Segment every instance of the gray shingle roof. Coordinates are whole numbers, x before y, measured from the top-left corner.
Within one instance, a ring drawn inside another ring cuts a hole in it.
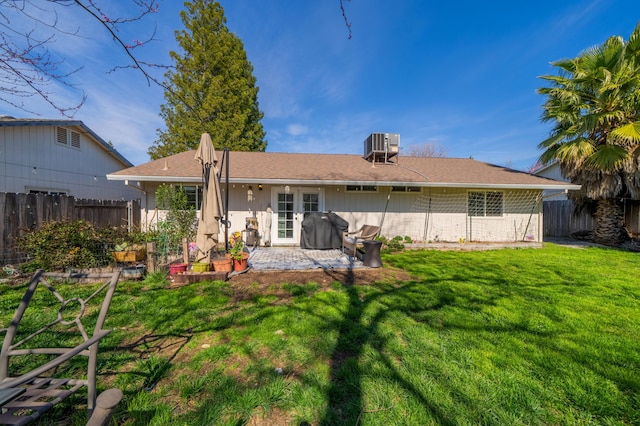
[[[230,152],[229,161],[229,181],[235,183],[259,183],[334,184],[338,185],[351,184],[435,186],[458,187],[517,187],[548,189],[578,189],[578,186],[533,175],[515,170],[470,159],[450,158],[434,158],[399,156],[393,158],[393,162],[388,164],[372,163],[358,155],[340,154],[316,154],[253,152]],[[201,178],[201,167],[199,162],[195,160],[195,151],[187,151],[168,157],[119,171],[108,176],[112,180],[183,182],[199,182]],[[218,153],[220,160],[222,155]]]

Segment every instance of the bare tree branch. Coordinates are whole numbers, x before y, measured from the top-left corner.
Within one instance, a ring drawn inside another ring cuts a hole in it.
[[[109,0],[0,0],[0,91],[3,95],[0,100],[6,104],[36,114],[28,108],[30,98],[37,97],[43,100],[64,116],[71,118],[86,101],[87,96],[83,89],[71,81],[71,76],[81,70],[82,66],[65,72],[61,71],[65,64],[65,58],[55,60],[48,47],[55,43],[59,35],[81,37],[80,26],[70,29],[63,26],[69,22],[61,22],[59,13],[65,8],[78,8],[91,17],[91,21],[98,24],[108,32],[118,49],[122,51],[127,58],[128,64],[114,66],[107,72],[113,72],[120,69],[134,69],[142,73],[148,85],[155,84],[166,90],[172,91],[159,77],[155,77],[151,70],[171,67],[167,65],[150,63],[139,59],[132,51],[144,46],[154,40],[156,29],[146,38],[134,39],[131,43],[123,40],[120,31],[124,26],[138,22],[150,15],[158,12],[158,5],[149,0],[126,0],[138,10],[130,16],[111,16],[108,11],[109,6],[121,8],[124,2]],[[55,88],[58,84],[77,92],[80,98],[77,102],[65,105],[55,98]],[[351,24],[346,14],[345,3],[351,0],[339,0],[341,13],[348,31],[348,39],[352,38]],[[191,108],[186,101],[184,106]]]
[[[132,44],[124,43],[119,34],[120,28],[124,25],[140,21],[146,16],[157,12],[158,6],[144,0],[128,0],[139,10],[131,16],[108,16],[104,8],[98,0],[0,0],[0,91],[5,95],[0,98],[4,103],[31,113],[28,107],[28,100],[32,97],[39,97],[64,116],[72,117],[85,102],[87,97],[85,91],[71,81],[71,76],[81,70],[81,66],[66,72],[61,71],[65,59],[54,60],[48,46],[56,42],[59,35],[80,37],[80,26],[73,30],[68,30],[61,24],[58,12],[65,8],[77,7],[81,9],[107,30],[117,45],[126,55],[131,64],[125,67],[139,70],[143,75],[149,84],[153,82],[162,86],[161,82],[152,76],[148,70],[156,65],[139,60],[131,53],[132,49],[142,46],[153,40],[155,33],[143,41],[134,40]],[[51,87],[61,85],[79,92],[80,100],[70,105],[64,105],[54,97],[55,90]],[[104,5],[114,5],[110,2],[105,0]]]
[[[346,12],[344,6],[344,1],[351,1],[349,0],[340,0],[340,7],[342,16],[345,22],[345,26],[347,27],[348,33],[348,39],[352,39],[352,33],[351,24],[348,19],[346,15]]]
[[[443,158],[447,157],[448,153],[448,149],[442,145],[436,142],[426,142],[421,145],[412,145],[406,148],[406,155],[410,156],[421,157],[426,157]]]

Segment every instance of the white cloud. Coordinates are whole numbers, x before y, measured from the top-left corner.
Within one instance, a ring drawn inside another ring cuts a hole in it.
[[[299,136],[307,133],[308,131],[308,127],[304,125],[298,124],[291,124],[287,125],[287,133],[292,136]]]

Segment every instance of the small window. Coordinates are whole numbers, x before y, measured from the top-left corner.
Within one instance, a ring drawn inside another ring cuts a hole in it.
[[[346,187],[346,191],[349,192],[376,192],[377,190],[377,186],[373,185],[347,185]]]
[[[392,192],[398,192],[413,193],[417,193],[421,192],[421,187],[409,186],[392,186],[391,189]]]
[[[503,213],[503,193],[498,191],[473,191],[468,193],[468,215],[475,217],[501,217]]]
[[[34,194],[53,195],[66,195],[68,194],[64,191],[46,190],[30,189],[28,194]]]

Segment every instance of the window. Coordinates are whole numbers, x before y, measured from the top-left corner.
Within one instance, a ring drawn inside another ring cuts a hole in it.
[[[303,193],[303,205],[304,219],[312,212],[319,212],[319,194],[315,193]]]
[[[377,192],[377,186],[371,185],[347,185],[346,187],[346,191],[349,192]]]
[[[392,186],[391,189],[392,192],[398,192],[413,193],[417,193],[421,192],[421,187],[409,186]]]
[[[45,190],[31,189],[30,189],[28,194],[34,194],[53,195],[67,195],[66,191]]]
[[[73,148],[80,149],[80,133],[61,127],[56,127],[56,142],[61,145],[69,146]]]
[[[203,186],[181,186],[187,198],[189,204],[188,205],[193,207],[197,210],[200,209],[202,200],[202,194]]]
[[[475,217],[500,217],[503,213],[503,193],[496,191],[473,191],[468,193],[468,215]]]

